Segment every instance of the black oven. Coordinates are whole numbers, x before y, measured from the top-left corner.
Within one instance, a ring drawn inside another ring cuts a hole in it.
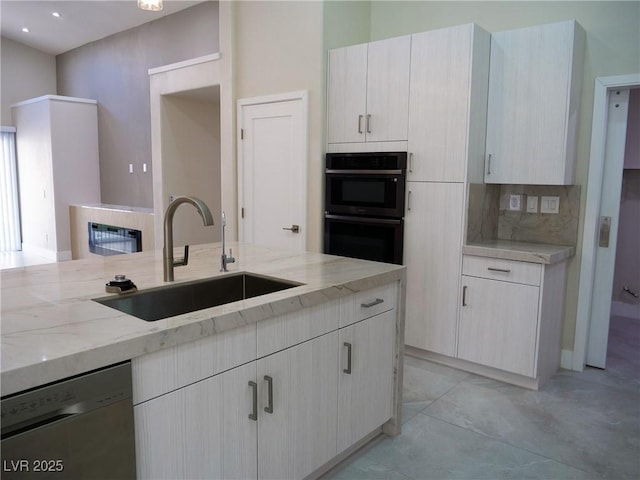
[[[324,242],[325,252],[329,254],[389,263],[402,264],[403,248],[403,219],[387,218],[360,217],[325,214]]]
[[[330,153],[326,155],[324,243],[324,252],[330,254],[397,264],[402,264],[407,152],[376,152],[374,153]]]
[[[404,217],[405,188],[407,156],[406,152],[384,152],[382,153],[330,153],[326,155],[325,211],[337,214],[360,215],[399,218]]]

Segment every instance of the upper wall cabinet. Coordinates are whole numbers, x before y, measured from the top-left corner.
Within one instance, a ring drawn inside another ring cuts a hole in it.
[[[329,51],[328,84],[328,143],[334,143],[398,141],[407,140],[410,57],[411,36],[404,36]]]
[[[578,121],[583,65],[585,34],[580,25],[574,21],[555,23],[492,34],[491,47],[487,125],[485,183],[563,185],[574,183],[577,125]]]
[[[408,181],[463,182],[467,180],[481,182],[484,154],[490,34],[474,24],[460,25],[412,35],[411,57],[408,151],[409,155]]]

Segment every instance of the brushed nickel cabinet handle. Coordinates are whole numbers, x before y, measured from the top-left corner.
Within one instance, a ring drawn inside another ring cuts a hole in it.
[[[371,114],[367,114],[366,127],[366,132],[370,134],[371,132],[371,119],[372,115]]]
[[[363,133],[362,128],[362,123],[363,115],[358,115],[358,133],[361,134]]]
[[[411,199],[412,191],[410,190],[408,191],[407,206],[407,210],[410,211],[411,211]]]
[[[267,383],[268,387],[268,405],[263,410],[267,413],[273,414],[273,378],[270,376],[266,375],[265,374],[264,379]]]
[[[409,172],[413,172],[413,153],[409,153]]]
[[[488,158],[487,175],[490,175],[491,173],[491,166],[492,154],[488,154]]]
[[[347,349],[347,366],[344,370],[343,368],[343,373],[350,374],[351,374],[352,368],[352,344],[347,342],[344,342],[344,347],[348,348]]]
[[[384,300],[379,298],[376,298],[376,299],[370,302],[366,303],[361,303],[361,307],[364,308],[369,308],[382,303],[384,302]]]
[[[257,383],[249,380],[248,384],[252,389],[252,413],[250,413],[248,417],[252,420],[257,421]]]
[[[463,286],[462,304],[462,306],[467,306],[466,300],[467,286]]]
[[[486,268],[490,271],[505,273],[510,273],[511,270],[509,269],[503,269],[491,267]]]

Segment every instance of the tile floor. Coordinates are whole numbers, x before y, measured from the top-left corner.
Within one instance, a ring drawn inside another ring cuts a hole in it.
[[[404,375],[403,433],[396,438],[379,437],[326,475],[323,480],[393,479],[582,479],[640,479],[640,319],[612,317],[607,370],[587,368],[584,372],[561,371],[537,391],[531,391],[406,356]]]

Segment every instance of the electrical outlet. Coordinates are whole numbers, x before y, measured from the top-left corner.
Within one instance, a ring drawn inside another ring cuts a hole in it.
[[[143,163],[143,173],[147,173],[147,163]]]
[[[528,196],[527,199],[527,204],[526,211],[529,213],[537,213],[538,211],[538,196]]]
[[[509,204],[509,210],[512,211],[520,211],[521,209],[521,195],[510,195]]]
[[[559,214],[559,196],[541,196],[541,207],[540,209],[541,213],[554,214]]]
[[[128,166],[128,170],[130,174],[133,174],[133,165],[131,162]]]

